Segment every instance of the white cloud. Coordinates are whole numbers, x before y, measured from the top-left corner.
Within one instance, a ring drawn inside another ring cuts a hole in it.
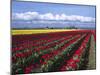
[[[12,17],[14,18],[12,19],[14,19],[27,20],[38,19],[38,15],[39,16],[38,12],[27,12],[23,13],[14,13]]]
[[[54,15],[51,13],[48,13],[39,15],[41,17],[38,17],[42,20],[54,20]]]
[[[67,15],[63,13],[64,14],[55,14],[55,15],[51,13],[40,14],[37,12],[25,12],[23,13],[15,13],[12,15],[12,19],[15,20],[65,20],[74,21],[87,22],[95,22],[95,18],[91,17],[82,16],[78,15]]]

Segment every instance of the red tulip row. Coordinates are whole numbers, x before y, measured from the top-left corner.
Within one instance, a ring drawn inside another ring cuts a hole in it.
[[[94,32],[87,30],[78,30],[76,31],[62,32],[48,33],[44,34],[28,35],[15,35],[12,40],[14,41],[12,47],[12,67],[13,73],[26,73],[41,72],[56,71],[75,70],[79,69],[79,68],[81,64],[81,60],[85,58],[81,57],[85,54],[86,50],[89,40],[89,39],[92,33],[95,37],[95,32]],[[56,68],[57,66],[58,68],[58,69]]]
[[[52,66],[54,66],[58,63],[60,64],[58,65],[61,65],[60,62],[63,62],[62,60],[64,56],[68,53],[70,53],[70,49],[73,50],[70,48],[74,48],[72,47],[76,45],[80,43],[78,42],[81,41],[86,35],[84,33],[84,35],[77,39],[75,39],[72,41],[71,41],[67,44],[66,44],[62,47],[61,48],[60,50],[62,50],[52,58],[48,59],[50,60],[45,61],[46,63],[47,64],[43,64],[41,67],[42,71],[45,71],[43,72],[47,71],[46,72],[52,70],[54,67]],[[50,70],[48,69],[51,68]],[[58,62],[56,61],[60,61]],[[68,44],[69,44],[69,45],[68,46]],[[71,45],[71,46],[70,47],[70,45]]]
[[[80,36],[76,38],[63,45],[63,46],[58,49],[51,52],[52,53],[42,55],[40,61],[40,65],[41,63],[40,67],[41,66],[48,64],[46,62],[51,59],[53,58],[60,53],[67,47],[74,42],[80,38],[82,36]],[[25,73],[29,73],[33,70],[31,69],[35,70],[33,69],[37,67],[32,66],[35,64],[31,64],[33,65],[29,65],[29,66],[25,68]],[[28,67],[28,71],[27,69]],[[38,65],[39,65],[39,64],[38,63]]]
[[[20,43],[21,44],[28,41],[35,41],[33,42],[41,41],[46,39],[50,39],[54,37],[58,38],[57,37],[65,36],[66,34],[66,32],[62,32],[63,34],[63,35],[60,33],[50,33],[42,34],[38,34],[24,35],[14,35],[12,36],[12,40],[15,40],[11,42],[14,44],[12,45],[19,45],[20,47]],[[65,35],[64,36],[64,34],[65,34]]]
[[[66,36],[54,37],[50,39],[51,38],[47,39],[43,38],[45,39],[40,39],[43,41],[38,40],[34,42],[35,41],[27,41],[26,43],[26,41],[21,44],[19,45],[21,46],[17,46],[11,49],[14,51],[14,52],[20,50],[24,50],[22,49],[33,47],[33,46],[36,47],[46,44],[48,44],[50,42],[59,40],[58,41],[61,39],[68,37],[72,37],[72,35],[68,36],[64,37]]]
[[[22,53],[22,52],[17,53],[15,55],[13,55],[12,59],[13,59],[14,62],[16,59],[18,59],[18,58],[25,58],[25,57],[31,56],[33,52],[34,53],[34,51],[31,50],[26,50],[26,52]],[[66,40],[68,41],[69,38],[66,38],[63,41],[59,42],[58,44],[56,43],[55,45],[56,45],[56,47],[58,46]],[[38,55],[40,51],[41,50],[42,53],[44,50],[48,50],[48,48],[47,49],[44,48],[44,49],[42,50],[41,49],[38,51]],[[79,38],[80,35],[75,36]],[[55,50],[52,48],[52,50]],[[52,45],[52,44],[51,44]],[[57,44],[57,45],[56,44]],[[48,46],[47,46],[48,47]]]
[[[30,49],[32,53],[34,50],[34,52],[42,50],[47,50],[45,49],[51,48],[51,47],[56,45],[59,44],[65,40],[67,40],[73,36],[67,36],[69,37],[65,37],[58,40],[49,42],[47,43],[43,46],[40,46],[42,45],[35,47],[37,48],[32,49],[31,47],[23,50],[26,52],[21,52],[19,51],[16,53],[14,51],[13,56],[17,56],[14,54],[17,54],[17,55],[20,54],[24,54],[28,52]],[[28,49],[29,49],[29,50],[28,51]]]
[[[73,34],[71,35],[76,35],[78,33],[80,34],[80,32],[77,32],[76,34],[76,31],[72,32],[74,31],[71,31],[67,32],[58,32],[54,33],[42,34],[36,34],[32,35],[34,34],[28,35],[14,35],[12,36],[12,40],[15,40],[11,42],[13,43],[12,44],[16,46],[14,47],[19,46],[25,42],[30,42],[31,41],[35,42],[40,41],[38,42],[42,41],[43,43],[43,40],[52,39],[50,38],[56,37],[57,39],[57,37],[61,38],[61,36],[67,36]]]
[[[33,52],[31,52],[31,50],[29,50],[28,52],[26,52],[26,54],[25,53],[24,54],[22,53],[17,54],[17,56],[12,57],[14,61],[15,59],[18,59],[19,60],[21,58],[27,56],[28,55],[31,56],[31,55]],[[80,35],[78,35],[73,37],[77,37],[77,39],[80,38]],[[68,39],[65,39],[66,41],[68,41]],[[16,62],[16,64],[20,61]],[[56,45],[59,46],[60,44]],[[61,44],[64,43],[62,42]],[[28,54],[26,55],[26,54]],[[16,57],[14,58],[14,57]],[[53,50],[52,50],[53,51]],[[34,60],[34,59],[33,60]]]
[[[88,35],[84,40],[81,45],[78,49],[77,51],[76,49],[76,51],[71,59],[63,61],[66,63],[61,67],[60,71],[61,70],[62,71],[71,70],[75,70],[79,69],[79,63],[80,63],[82,59],[82,55],[83,55],[87,46],[88,41],[89,43],[90,35]]]
[[[64,48],[68,46],[70,42],[68,43],[61,47],[64,47],[62,49],[60,48],[51,52],[52,53],[42,55],[40,60],[40,64],[37,65],[41,65],[40,66],[41,69],[41,66],[46,65],[48,61],[48,60],[53,59],[53,58],[64,50]],[[28,65],[30,66],[26,67],[24,71],[26,72],[24,73],[29,73],[33,70],[37,68],[33,66],[35,64],[31,64],[33,65]],[[70,43],[72,43],[76,41],[78,39],[79,39],[79,37],[70,41],[74,41],[72,42]],[[27,69],[28,67],[28,71]]]

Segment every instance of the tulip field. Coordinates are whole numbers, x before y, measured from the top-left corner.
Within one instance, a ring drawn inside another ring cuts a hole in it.
[[[71,30],[73,31],[68,31],[50,32],[46,33],[32,34],[26,34],[12,35],[12,65],[11,63],[12,74],[20,74],[35,73],[50,72],[67,71],[84,70],[86,70],[88,66],[89,61],[89,57],[91,49],[96,49],[90,47],[95,47],[95,45],[93,46],[91,46],[91,43],[96,42],[96,35],[95,30]],[[92,40],[94,41],[91,41]]]

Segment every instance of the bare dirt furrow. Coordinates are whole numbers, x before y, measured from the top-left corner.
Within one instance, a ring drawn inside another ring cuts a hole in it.
[[[95,44],[95,40],[92,34],[91,36],[91,40],[89,53],[89,60],[87,69],[91,70],[89,69],[95,69],[96,67],[96,51]]]

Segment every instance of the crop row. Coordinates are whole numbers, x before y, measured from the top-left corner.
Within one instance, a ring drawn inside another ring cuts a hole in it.
[[[13,74],[17,73],[18,74],[25,73],[29,73],[46,72],[62,71],[71,70],[77,70],[86,68],[87,67],[83,65],[86,64],[87,64],[88,60],[89,51],[91,35],[93,34],[95,38],[95,33],[94,31],[90,31],[84,30],[86,31],[80,31],[80,30],[78,31],[61,32],[41,34],[21,35],[16,35],[12,36],[12,68],[12,72]]]

